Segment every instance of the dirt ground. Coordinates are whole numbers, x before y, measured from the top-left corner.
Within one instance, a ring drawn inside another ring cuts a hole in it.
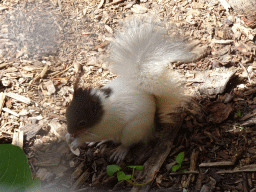
[[[0,144],[12,143],[17,134],[24,134],[24,141],[16,141],[24,150],[29,161],[33,177],[40,177],[44,191],[131,191],[256,191],[256,118],[256,101],[254,96],[256,92],[256,57],[256,3],[252,0],[243,1],[231,0],[227,2],[233,9],[228,7],[224,1],[212,0],[169,0],[113,1],[105,0],[97,1],[75,0],[70,1],[52,0],[1,0],[0,5],[0,113]],[[130,173],[129,165],[144,165],[143,174],[135,171],[135,183],[152,182],[141,188],[134,187],[124,181],[118,182],[116,176],[109,177],[106,173],[106,166],[110,164],[109,157],[117,145],[109,142],[98,147],[81,147],[79,156],[73,155],[65,141],[66,127],[65,110],[72,98],[76,67],[79,63],[85,71],[81,83],[83,87],[99,87],[114,79],[116,75],[108,71],[109,43],[116,31],[122,28],[123,21],[130,17],[137,17],[144,15],[153,15],[165,23],[168,29],[176,30],[189,40],[200,41],[200,46],[209,46],[199,61],[191,63],[174,63],[169,66],[183,74],[188,92],[192,99],[183,112],[184,120],[179,125],[179,131],[167,142],[163,139],[164,128],[157,128],[157,137],[147,146],[139,145],[132,149],[124,161],[119,164],[126,173]],[[175,164],[176,156],[183,151],[185,156],[181,169],[177,172],[172,172],[171,167]],[[168,148],[160,148],[170,141]],[[157,153],[167,153],[156,158]],[[157,163],[151,159],[157,159]]]

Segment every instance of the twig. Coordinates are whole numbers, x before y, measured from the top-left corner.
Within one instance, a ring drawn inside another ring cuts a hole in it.
[[[219,0],[219,1],[226,10],[228,13],[229,9],[231,9],[231,7],[226,0]]]
[[[5,64],[0,64],[0,69],[10,64],[11,63],[3,63]]]
[[[61,0],[58,0],[58,4],[60,11],[62,8]]]
[[[106,4],[106,6],[109,6],[121,3],[125,0],[120,0]]]
[[[2,110],[15,116],[20,117],[18,116],[20,115],[15,112],[7,108],[2,108]]]
[[[190,171],[195,171],[196,169],[196,164],[199,152],[198,150],[194,149],[191,155],[191,156],[190,160],[191,158],[190,167]],[[193,174],[189,174],[188,178],[184,186],[187,187],[191,184],[189,183],[192,182],[195,180],[195,176]]]
[[[49,77],[50,75],[52,79],[53,78],[67,71],[71,68],[72,68],[74,64],[71,65],[64,70],[60,72],[59,72],[56,74],[50,74]]]
[[[5,102],[5,97],[6,97],[5,93],[1,92],[0,95],[0,114],[1,114],[3,106]]]
[[[48,70],[49,66],[47,63],[45,66],[39,75],[38,75],[33,79],[29,82],[30,85],[34,82],[41,78],[43,78]]]
[[[251,80],[249,74],[247,70],[242,63],[239,63],[240,65],[244,70],[248,78],[249,83],[251,84]]]
[[[222,40],[212,39],[211,43],[222,44],[230,44],[234,42],[233,40]]]
[[[169,156],[169,157],[173,156],[173,155],[178,153],[179,152],[184,149],[184,146],[182,145],[178,147],[174,149],[174,150]]]
[[[198,157],[199,151],[195,149],[194,149],[191,155],[190,170],[191,171],[195,171],[196,169],[196,165]]]
[[[237,173],[252,172],[256,172],[256,171],[255,167],[254,169],[249,169],[233,170],[228,170],[218,171],[215,173],[220,174],[232,174]],[[187,171],[185,172],[173,172],[168,174],[171,176],[178,175],[182,175],[195,174],[199,174],[199,171]]]
[[[234,164],[234,162],[230,161],[222,161],[220,162],[214,162],[206,163],[202,163],[198,166],[201,168],[202,167],[214,167],[219,166],[217,167],[222,166],[233,166]]]
[[[102,8],[105,1],[106,0],[101,0],[101,1],[98,6],[98,9]]]
[[[94,51],[95,51],[99,49],[99,48],[103,48],[109,44],[109,42],[104,42],[96,46],[91,50]]]
[[[243,172],[242,174],[243,178],[242,176],[243,180],[242,179],[243,183],[242,181],[243,184],[243,191],[245,192],[249,192],[248,181],[247,174]]]

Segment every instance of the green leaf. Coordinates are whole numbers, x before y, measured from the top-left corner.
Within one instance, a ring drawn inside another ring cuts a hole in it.
[[[126,174],[122,171],[118,171],[117,174],[118,181],[124,180],[128,180],[131,179],[131,175],[124,175]]]
[[[116,165],[108,165],[107,168],[107,173],[110,177],[111,176],[116,172],[122,169],[120,168],[122,167],[120,167]]]
[[[177,156],[176,158],[176,162],[179,164],[181,164],[183,162],[184,158],[184,152],[180,152]]]
[[[237,116],[240,117],[241,117],[241,112],[238,108],[237,110]]]
[[[0,147],[0,191],[4,191],[13,192],[18,190],[19,191],[24,191],[29,188],[34,187],[39,187],[40,189],[40,178],[38,182],[38,180],[33,180],[29,166],[28,161],[23,151],[20,147],[9,144],[1,144]]]
[[[178,165],[174,165],[172,168],[172,172],[176,172],[181,166],[181,164],[176,164]]]
[[[40,178],[35,178],[37,179],[33,180],[33,182],[28,185],[30,186],[20,188],[20,189],[15,190],[15,192],[32,192],[36,191],[40,192],[41,190],[41,183]]]
[[[133,169],[138,169],[136,170],[142,171],[143,170],[143,166],[126,166]]]

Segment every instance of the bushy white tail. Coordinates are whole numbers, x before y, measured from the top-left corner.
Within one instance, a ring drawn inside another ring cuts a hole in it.
[[[158,23],[152,18],[134,18],[126,22],[122,32],[117,33],[111,45],[110,68],[113,72],[127,79],[130,84],[136,87],[152,94],[156,96],[158,110],[160,114],[164,114],[169,113],[184,100],[183,91],[179,83],[179,75],[168,67],[168,63],[177,61],[186,62],[191,61],[197,56],[193,51],[191,45],[187,42],[178,37],[168,37],[165,27]]]

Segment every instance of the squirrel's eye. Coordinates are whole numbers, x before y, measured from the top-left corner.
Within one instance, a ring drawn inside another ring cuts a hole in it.
[[[81,127],[82,127],[86,125],[86,121],[84,120],[80,120],[82,121],[78,122],[78,126]]]

